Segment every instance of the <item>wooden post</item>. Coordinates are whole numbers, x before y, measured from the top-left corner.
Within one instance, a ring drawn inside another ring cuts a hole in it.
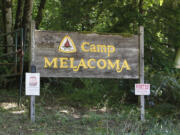
[[[30,114],[31,122],[33,122],[34,124],[35,120],[35,97],[36,96],[32,95],[30,97]],[[31,71],[32,73],[36,73],[36,68],[33,64],[31,67]]]
[[[30,96],[30,114],[31,122],[33,122],[34,124],[35,120],[35,96]],[[35,27],[35,23],[33,20],[31,23],[31,27],[30,36],[31,34],[30,43],[31,47],[30,48],[32,48],[32,45],[33,47],[35,43],[34,42],[34,35]],[[32,73],[36,73],[36,66],[33,65],[33,63],[30,63],[31,67],[30,66],[31,72]],[[30,57],[31,59],[34,58],[31,54],[30,52]],[[30,50],[31,53],[31,49]]]
[[[142,26],[140,26],[140,83],[143,84],[144,84],[144,27]],[[144,95],[142,95],[141,97],[140,95],[140,99],[141,113],[141,121],[144,121],[145,119],[145,102]]]
[[[29,100],[31,101],[30,104],[30,114],[31,122],[33,122],[34,124],[35,120],[35,96],[30,96],[31,99]]]

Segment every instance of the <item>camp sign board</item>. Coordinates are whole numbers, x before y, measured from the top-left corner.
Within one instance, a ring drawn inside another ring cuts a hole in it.
[[[104,35],[92,33],[91,34],[87,33],[69,32],[61,32],[43,31],[39,31],[35,30],[33,34],[33,41],[31,47],[31,65],[36,65],[36,71],[40,73],[41,77],[74,77],[81,78],[79,77],[88,78],[112,78],[135,79],[139,78],[139,48],[138,37],[137,35],[127,36],[104,34]]]

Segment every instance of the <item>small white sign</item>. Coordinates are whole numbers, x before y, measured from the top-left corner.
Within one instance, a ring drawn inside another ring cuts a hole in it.
[[[40,73],[26,73],[26,78],[25,82],[26,88],[25,94],[28,95],[29,95],[32,96],[30,95],[39,96],[40,94]]]
[[[150,95],[150,84],[135,84],[135,95]]]

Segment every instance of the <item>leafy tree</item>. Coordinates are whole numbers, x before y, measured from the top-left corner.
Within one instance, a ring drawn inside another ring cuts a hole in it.
[[[168,95],[167,102],[172,98],[172,102],[178,101],[180,94],[178,91],[179,75],[177,70],[173,69],[174,60],[176,52],[180,46],[180,2],[179,0],[105,0],[33,0],[13,0],[11,7],[4,6],[5,1],[1,0],[0,9],[0,17],[2,18],[0,21],[0,31],[7,32],[7,26],[9,31],[22,27],[26,28],[28,33],[30,30],[30,23],[33,18],[36,22],[36,28],[41,30],[76,31],[106,32],[111,33],[125,33],[138,34],[138,29],[139,25],[144,25],[145,29],[145,69],[146,81],[152,83],[152,98],[157,99],[157,101],[163,100]],[[100,102],[109,101],[109,104],[121,103],[126,101],[130,102],[138,99],[134,95],[134,83],[138,81],[131,80],[101,79],[97,81],[96,79],[68,79],[68,85],[66,83],[67,79],[63,79],[54,81],[58,86],[60,84],[62,85],[61,89],[67,89],[67,85],[70,89],[76,88],[76,91],[64,91],[64,93],[73,93],[72,98],[79,100],[84,99],[83,95],[77,90],[83,91],[87,97],[88,93],[85,89],[90,89],[89,94],[93,93],[97,94],[94,99]],[[5,8],[11,8],[13,13],[11,25],[7,25],[6,21],[9,21],[7,13],[5,13]],[[81,87],[76,87],[79,82],[81,82]],[[96,89],[104,89],[100,92]],[[88,88],[93,84],[92,88]],[[5,40],[4,43],[8,41],[10,40]],[[53,81],[49,80],[52,84]],[[170,92],[173,91],[173,94]]]

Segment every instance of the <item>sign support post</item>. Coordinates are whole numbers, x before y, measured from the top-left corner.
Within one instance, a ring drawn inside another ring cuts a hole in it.
[[[142,26],[140,26],[140,83],[143,84],[144,84],[144,27]],[[145,100],[144,95],[141,95],[140,97],[140,101],[141,115],[141,121],[144,121],[145,119]]]
[[[36,96],[32,95],[30,97],[30,114],[31,122],[33,122],[34,124],[35,120],[35,97]],[[36,67],[35,66],[31,66],[31,73],[36,73]]]
[[[34,23],[32,23],[31,30],[31,59],[31,65],[36,65],[36,72],[40,73],[42,77],[53,77],[86,78],[104,78],[139,79],[140,77],[140,82],[144,84],[144,29],[141,25],[140,30],[140,35],[136,35],[124,36],[119,34],[115,35],[109,34],[105,34],[103,35],[95,33],[90,33],[86,34],[75,32],[67,32],[45,31],[35,30]],[[144,96],[141,96],[141,119],[144,120]],[[32,97],[32,110],[35,100],[36,99]],[[138,50],[141,49],[141,51]],[[32,115],[33,118],[33,112]]]
[[[30,109],[29,107],[30,111],[29,110],[30,113],[30,118],[32,123],[36,122],[35,121],[35,95],[30,95]],[[30,36],[31,34],[30,43],[31,47],[35,44],[34,43],[34,37],[35,23],[33,20],[31,23],[31,31],[29,32],[31,32]],[[36,73],[36,66],[30,64],[33,64],[31,63],[29,64],[31,65],[30,68],[31,73]],[[30,52],[30,57],[32,58],[32,57],[31,53]],[[29,47],[30,51],[31,52],[31,48],[30,49]]]
[[[35,96],[30,96],[30,114],[31,122],[33,122],[34,124],[35,120]]]
[[[29,111],[30,113],[30,118],[32,123],[36,122],[35,121],[35,96],[39,96],[40,94],[40,73],[36,73],[36,68],[35,66],[31,66],[31,72],[33,73],[26,73],[26,95],[29,96],[30,96],[30,109],[29,107],[30,111]]]

